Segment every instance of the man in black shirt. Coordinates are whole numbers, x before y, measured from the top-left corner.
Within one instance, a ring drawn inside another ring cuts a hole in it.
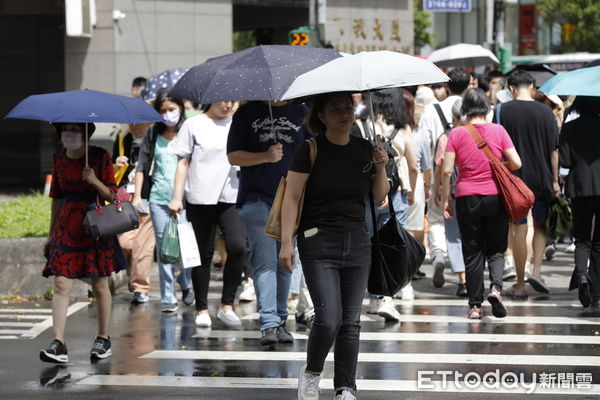
[[[548,293],[548,289],[541,275],[541,266],[547,239],[545,228],[545,221],[548,215],[549,203],[561,193],[558,181],[558,131],[556,122],[550,108],[532,98],[535,81],[529,73],[523,70],[517,70],[508,77],[508,84],[514,99],[502,105],[499,120],[508,132],[522,160],[522,168],[516,172],[534,193],[536,200],[532,213],[534,224],[533,248],[534,262],[533,270],[528,276],[528,282],[537,292]],[[507,292],[511,295],[526,296],[527,292],[524,286],[525,266],[527,255],[526,239],[528,227],[526,219],[512,223],[511,232],[514,236],[513,249],[517,273],[517,284]]]

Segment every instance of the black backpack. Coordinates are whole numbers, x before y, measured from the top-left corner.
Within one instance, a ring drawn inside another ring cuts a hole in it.
[[[397,165],[395,159],[398,155],[397,151],[393,148],[392,143],[393,140],[399,132],[399,128],[395,129],[390,136],[382,141],[378,141],[374,135],[371,135],[371,131],[366,120],[361,120],[361,121],[365,134],[370,141],[375,144],[381,144],[388,154],[389,160],[385,167],[386,172],[388,179],[390,182],[390,194],[395,194],[401,185],[401,181]]]
[[[434,152],[434,158],[437,153],[439,145],[439,138],[444,135],[449,136],[450,132],[453,128],[452,124],[447,121],[445,116],[439,104],[433,104],[436,110],[444,128],[443,132],[436,141]],[[458,176],[458,170],[456,164],[455,164],[453,173],[451,177],[450,184],[450,189],[452,197],[455,197],[455,186]],[[435,162],[434,167],[435,169]]]

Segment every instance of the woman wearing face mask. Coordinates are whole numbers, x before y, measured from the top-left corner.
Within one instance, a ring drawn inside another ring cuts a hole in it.
[[[160,248],[163,232],[170,215],[168,207],[172,197],[175,173],[177,166],[177,157],[175,153],[175,142],[179,129],[185,120],[184,107],[182,100],[169,97],[167,89],[161,89],[158,93],[153,107],[162,115],[163,121],[155,124],[146,135],[142,144],[136,170],[134,198],[132,204],[139,208],[143,205],[142,198],[149,198],[151,216],[155,234],[157,252]],[[173,265],[164,263],[157,257],[159,268],[160,289],[162,306],[161,310],[166,313],[174,313],[177,309],[177,299],[175,291],[175,277]],[[185,305],[191,305],[194,301],[194,294],[191,288],[191,269],[183,269],[176,279],[182,290],[182,300]]]
[[[51,218],[48,240],[44,249],[49,261],[43,271],[44,277],[55,276],[52,302],[54,339],[48,348],[40,351],[40,359],[45,362],[58,363],[68,363],[68,356],[64,338],[69,297],[73,279],[90,277],[98,308],[98,333],[91,350],[91,361],[111,357],[111,343],[108,334],[112,300],[107,278],[114,272],[127,267],[116,238],[112,237],[95,240],[84,230],[83,221],[91,203],[96,203],[98,194],[104,200],[111,200],[116,189],[111,158],[106,151],[98,147],[89,147],[87,167],[85,163],[85,123],[61,123],[55,125],[65,149],[61,150],[54,154],[52,159],[53,177],[50,195],[52,199]],[[90,123],[87,130],[89,137],[95,131],[95,125]]]
[[[239,184],[237,169],[229,164],[226,152],[227,139],[235,107],[235,102],[220,102],[211,104],[204,114],[186,120],[180,131],[175,150],[179,158],[175,181],[175,188],[169,208],[173,213],[181,213],[183,206],[184,184],[185,192],[187,217],[192,222],[201,256],[202,265],[192,269],[192,277],[196,299],[196,325],[203,327],[210,327],[212,322],[208,312],[207,302],[210,277],[210,267],[214,251],[215,231],[218,224],[223,234],[227,252],[227,259],[224,270],[221,305],[216,316],[229,327],[241,326],[240,318],[233,311],[233,304],[243,268],[246,239],[245,230],[235,206]]]

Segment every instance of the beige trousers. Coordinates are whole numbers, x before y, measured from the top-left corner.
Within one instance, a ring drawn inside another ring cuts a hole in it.
[[[127,270],[129,280],[134,292],[140,292],[147,293],[150,288],[150,271],[152,267],[155,243],[155,237],[151,218],[149,213],[145,214],[139,213],[139,228],[135,230],[123,233],[117,237],[129,266]]]

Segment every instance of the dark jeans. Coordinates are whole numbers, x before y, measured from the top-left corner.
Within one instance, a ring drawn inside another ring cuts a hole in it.
[[[466,283],[469,299],[469,307],[476,306],[480,307],[483,301],[484,285],[484,271],[486,259],[488,263],[491,287],[496,286],[498,290],[502,290],[502,276],[504,265],[504,253],[507,249],[508,229],[508,218],[501,197],[497,195],[474,195],[472,196],[464,196],[456,198],[456,214],[462,241],[462,249],[466,272]]]
[[[590,283],[590,289],[593,296],[600,296],[600,197],[596,196],[572,198],[573,228],[576,249],[574,254],[575,264],[575,287],[577,287],[578,281],[580,276],[588,276]],[[588,273],[588,259],[589,261],[589,276]]]
[[[299,234],[298,247],[306,283],[314,304],[315,322],[310,332],[307,353],[307,372],[322,373],[325,359],[335,341],[334,390],[350,389],[356,390],[355,378],[359,346],[360,320],[362,302],[367,285],[371,259],[371,249],[370,240],[365,228],[351,232],[330,232],[321,230],[314,236],[305,239],[302,233]]]
[[[221,203],[214,205],[197,205],[186,203],[187,219],[192,223],[201,256],[201,266],[192,268],[192,279],[194,290],[197,310],[206,310],[208,306],[207,302],[212,259],[214,252],[214,244],[217,224],[221,229],[226,246],[227,260],[224,267],[222,296],[221,303],[225,305],[233,305],[237,289],[240,283],[246,246],[246,239],[245,228],[239,217],[235,204]]]

